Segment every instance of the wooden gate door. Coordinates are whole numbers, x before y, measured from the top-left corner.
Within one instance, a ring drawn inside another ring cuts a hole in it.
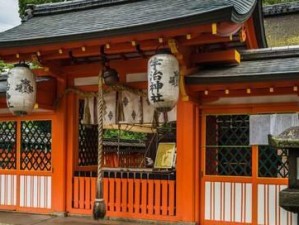
[[[47,212],[51,210],[52,170],[52,121],[47,119],[43,120],[24,120],[12,118],[10,119],[1,119],[0,124],[0,209],[13,210],[32,212]]]
[[[297,215],[288,212],[279,207],[279,191],[287,187],[288,179],[288,163],[287,161],[288,151],[281,149],[274,149],[268,146],[249,146],[249,115],[205,115],[203,120],[202,153],[202,165],[203,177],[201,185],[201,194],[202,198],[201,207],[201,221],[203,225],[225,224],[281,225],[295,225],[297,220]]]

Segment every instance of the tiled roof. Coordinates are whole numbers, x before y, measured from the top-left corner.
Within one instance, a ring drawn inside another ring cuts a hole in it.
[[[186,84],[205,84],[218,83],[241,82],[263,81],[276,80],[282,80],[299,79],[299,46],[290,46],[288,47],[283,47],[263,49],[253,50],[248,50],[241,52],[242,60],[240,65],[224,66],[203,69],[198,73],[186,77]]]
[[[264,15],[265,17],[272,16],[278,16],[286,14],[297,13],[299,13],[299,1],[295,1],[297,2],[292,2],[280,4],[277,4],[265,6],[263,8]]]
[[[257,0],[77,0],[75,1],[52,4],[48,4],[34,7],[31,13],[33,17],[28,16],[28,20],[20,25],[12,29],[0,34],[0,47],[14,47],[52,43],[81,40],[88,39],[151,31],[155,31],[163,29],[209,23],[222,21],[243,22],[251,16],[256,7]]]

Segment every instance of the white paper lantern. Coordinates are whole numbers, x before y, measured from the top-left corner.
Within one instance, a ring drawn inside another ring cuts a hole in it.
[[[30,113],[33,109],[36,102],[36,81],[35,76],[29,68],[28,64],[23,63],[21,64],[16,64],[14,68],[9,71],[7,82],[7,90],[6,94],[7,104],[10,111],[15,115],[25,115]]]
[[[151,57],[148,63],[148,95],[149,101],[158,111],[162,112],[166,112],[171,110],[176,104],[178,100],[179,94],[179,64],[176,58],[168,52],[162,52]]]

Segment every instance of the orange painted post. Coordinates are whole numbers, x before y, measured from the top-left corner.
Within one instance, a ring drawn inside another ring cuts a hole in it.
[[[146,179],[142,179],[141,182],[142,192],[141,207],[141,213],[143,214],[147,214],[147,194],[148,190],[147,185],[147,181]]]
[[[94,177],[89,178],[91,179],[91,208],[93,205],[94,200],[96,197],[96,178]],[[108,184],[107,179],[104,179],[104,198],[106,203],[108,204],[108,190],[109,190],[108,187],[105,186]],[[107,191],[105,191],[106,189]]]
[[[201,159],[201,146],[200,148],[201,141],[200,130],[201,116],[199,107],[197,105],[196,109],[195,120],[195,168],[198,168],[196,169],[195,170],[195,194],[194,198],[195,204],[195,220],[198,224],[200,221],[200,196],[201,190],[200,186],[202,181],[202,177],[200,176],[201,172],[200,157]]]
[[[74,188],[73,184],[74,166],[74,154],[76,147],[76,138],[75,131],[77,126],[76,119],[76,108],[76,98],[75,94],[70,93],[67,97],[68,107],[69,112],[73,112],[68,114],[67,121],[67,178],[66,189],[68,190],[66,194],[67,194],[67,210],[69,211],[73,208],[72,204],[74,199],[73,198],[74,192],[73,188]]]
[[[74,179],[74,183],[73,190],[74,190],[73,195],[73,208],[77,208],[75,209],[79,208],[79,178],[77,177],[72,178]]]
[[[132,179],[128,179],[128,211],[129,213],[133,213],[134,211],[134,180]]]
[[[80,209],[84,209],[84,205],[85,199],[84,200],[85,194],[85,178],[83,177],[79,177],[79,207]]]
[[[122,192],[121,199],[122,197],[121,203],[122,201],[121,210],[123,212],[127,212],[128,210],[127,211],[128,205],[128,180],[126,178],[122,178],[121,180],[122,184]]]
[[[161,215],[161,184],[160,180],[154,180],[154,184],[155,196],[155,204],[154,208],[155,210],[155,214],[156,216]]]
[[[55,112],[55,116],[52,122],[52,183],[52,210],[55,212],[62,213],[66,212],[66,181],[67,179],[66,174],[67,162],[66,157],[67,137],[66,133],[67,113],[67,102],[65,96],[59,103],[57,108]],[[66,88],[66,80],[63,78],[57,82],[57,95],[60,96],[63,94]],[[61,74],[62,77],[66,75]]]
[[[85,209],[90,210],[91,208],[91,178],[89,177],[85,177]]]
[[[177,211],[177,215],[180,220],[188,222],[191,222],[195,220],[195,213],[200,213],[195,211],[195,202],[194,198],[196,190],[195,187],[196,187],[195,182],[200,182],[195,180],[195,170],[199,170],[195,164],[196,160],[195,147],[195,139],[199,137],[195,137],[195,133],[199,133],[194,130],[199,127],[195,125],[195,121],[196,111],[195,104],[191,102],[184,102],[180,100],[177,106],[177,164],[176,168],[177,170],[176,174],[177,174],[177,187],[176,191],[177,201],[176,207]]]
[[[103,192],[105,203],[106,203],[107,211],[110,211],[109,193],[110,192],[109,189],[109,180],[108,178],[104,178],[103,181],[103,188],[104,194]],[[95,199],[96,195],[96,190],[97,180],[94,176],[92,179],[92,186],[91,184],[92,189],[92,193],[91,197],[92,201],[92,206],[93,204],[93,200]]]
[[[148,208],[147,206],[148,210],[148,214],[153,215],[154,203],[154,181],[152,180],[148,180]]]
[[[167,180],[163,180],[161,181],[162,191],[162,215],[167,215],[168,207],[168,200],[169,196],[168,187],[168,182]]]
[[[175,195],[175,181],[168,181],[169,189],[169,209],[168,207],[169,212],[168,215],[170,216],[174,216],[175,214],[175,200],[176,196]]]
[[[116,210],[114,211],[119,212],[121,211],[121,200],[122,195],[121,186],[122,188],[121,183],[121,179],[119,178],[115,178],[116,188],[116,192],[115,207]]]
[[[115,184],[114,180],[116,179],[113,178],[108,178],[109,186],[109,197],[110,207],[110,211],[114,211],[115,209]]]
[[[135,191],[134,206],[134,213],[136,214],[140,214],[140,196],[141,190],[140,179],[135,179],[134,182]]]
[[[259,163],[258,156],[258,146],[252,146],[252,223],[253,225],[257,225],[258,223],[258,180],[257,182],[258,176],[258,161]]]

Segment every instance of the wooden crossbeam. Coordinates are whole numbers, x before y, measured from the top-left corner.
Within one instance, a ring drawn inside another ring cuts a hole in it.
[[[219,51],[211,52],[201,53],[194,55],[193,55],[192,59],[194,63],[202,64],[207,63],[228,63],[239,64],[241,60],[240,54],[237,50],[233,49],[229,49],[231,50]]]

